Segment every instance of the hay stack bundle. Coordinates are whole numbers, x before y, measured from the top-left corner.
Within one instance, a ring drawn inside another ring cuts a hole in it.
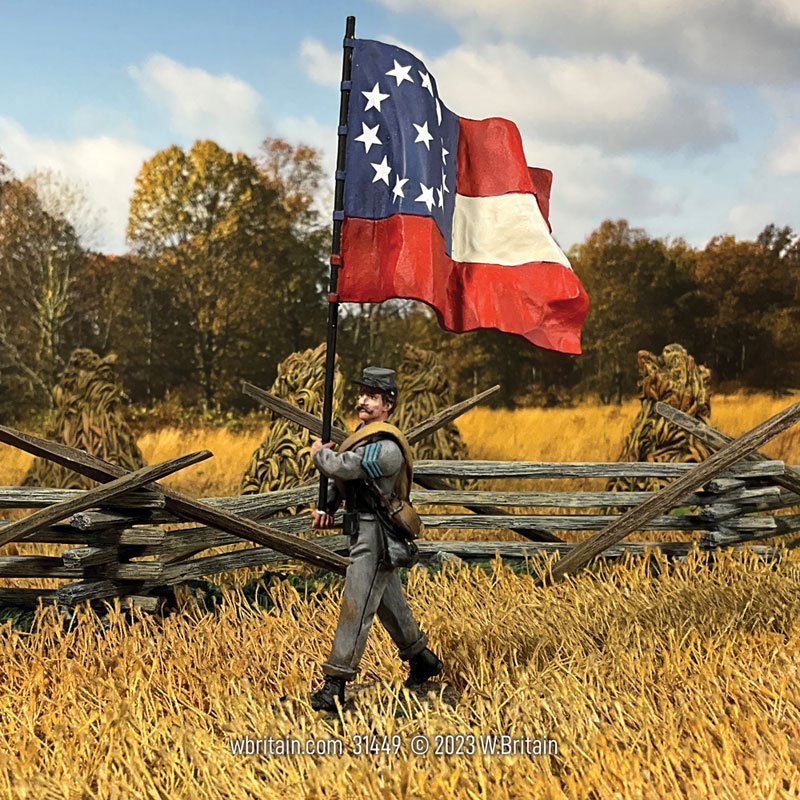
[[[54,405],[56,413],[54,426],[47,432],[47,438],[64,443],[131,470],[140,469],[144,464],[143,457],[124,418],[120,402],[122,388],[113,366],[117,356],[111,354],[102,358],[89,349],[75,349],[59,383],[53,390]],[[85,489],[97,485],[94,481],[44,459],[36,458],[24,479],[23,485],[53,488]]]
[[[316,437],[291,421],[267,411],[271,421],[265,439],[252,455],[241,482],[241,494],[261,493],[294,487],[316,473],[310,458],[310,445]],[[278,367],[278,375],[269,391],[317,416],[322,417],[325,374],[325,355],[326,347],[324,343],[315,348],[289,355]],[[337,355],[334,382],[334,402],[333,425],[344,428],[348,427],[341,415],[343,387]]]
[[[661,401],[705,422],[710,420],[710,372],[705,366],[697,365],[693,357],[679,344],[670,344],[663,349],[661,357],[644,350],[638,352],[639,386],[641,397],[641,407],[617,461],[628,462],[699,462],[705,460],[712,453],[705,444],[657,414],[654,409],[656,402]],[[652,478],[635,480],[619,478],[608,481],[607,489],[614,491],[655,491],[667,484],[664,480]]]
[[[397,408],[388,420],[402,430],[406,430],[422,422],[453,403],[452,389],[444,366],[436,353],[407,344],[404,349],[403,359],[398,370],[398,384],[399,400]],[[424,438],[411,447],[415,460],[430,459],[468,459],[468,451],[455,424],[450,423]]]

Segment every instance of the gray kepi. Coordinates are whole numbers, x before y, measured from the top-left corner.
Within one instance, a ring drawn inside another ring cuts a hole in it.
[[[361,377],[354,382],[358,385],[380,390],[385,393],[392,401],[396,402],[398,393],[395,370],[378,367],[368,366],[363,369]]]

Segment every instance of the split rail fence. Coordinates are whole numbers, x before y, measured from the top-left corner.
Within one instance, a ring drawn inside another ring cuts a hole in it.
[[[40,601],[72,607],[82,602],[120,598],[123,607],[136,605],[151,611],[158,606],[157,590],[217,573],[287,561],[291,557],[265,546],[208,555],[202,551],[243,542],[242,537],[208,526],[174,528],[187,522],[169,511],[165,495],[151,488],[136,488],[114,496],[26,534],[18,542],[56,543],[67,547],[59,556],[0,555],[0,579],[55,578],[71,581],[53,589],[0,587],[0,605],[32,607]],[[655,492],[555,491],[464,491],[448,486],[446,479],[532,479],[649,478],[677,479],[698,465],[665,463],[562,463],[455,461],[422,461],[415,463],[415,480],[429,488],[413,490],[412,501],[423,510],[422,519],[434,538],[419,541],[423,565],[445,552],[466,560],[493,558],[517,559],[543,552],[566,554],[576,545],[561,540],[561,531],[601,531],[621,513],[646,501]],[[693,546],[708,550],[730,546],[738,547],[800,531],[800,513],[774,513],[800,507],[800,496],[779,485],[788,469],[782,461],[761,460],[737,463],[680,501],[679,512],[653,517],[642,531],[686,531],[685,542],[624,541],[607,548],[601,555],[610,558],[657,548],[670,557],[684,557]],[[313,503],[319,491],[316,482],[298,488],[256,495],[202,499],[202,504],[253,520],[268,520],[271,529],[288,534],[312,534],[309,511],[278,517],[288,509]],[[85,491],[0,486],[0,509],[42,509],[87,496]],[[434,540],[439,529],[474,530],[514,530],[520,541]],[[348,544],[342,534],[319,535],[317,530],[310,540],[331,552],[346,556]],[[437,506],[460,507],[464,513],[434,513]],[[5,527],[19,522],[0,521],[0,540]],[[196,462],[206,453],[184,458]],[[753,548],[762,553],[770,548]]]

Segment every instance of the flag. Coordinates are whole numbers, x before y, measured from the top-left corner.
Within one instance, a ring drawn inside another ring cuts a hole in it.
[[[422,300],[436,311],[441,327],[454,332],[493,328],[522,336],[539,347],[580,354],[580,330],[588,309],[588,297],[567,258],[552,237],[548,218],[551,172],[527,167],[518,128],[509,120],[493,118],[478,121],[457,117],[440,101],[435,80],[422,61],[403,49],[376,41],[353,39],[352,76],[348,114],[344,203],[338,295],[342,302],[379,302],[394,297]]]

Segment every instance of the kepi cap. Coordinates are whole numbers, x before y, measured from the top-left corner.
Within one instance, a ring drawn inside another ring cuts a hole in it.
[[[395,370],[384,368],[368,366],[364,368],[360,378],[353,382],[358,385],[380,390],[393,399],[396,399],[398,391],[397,387]]]

